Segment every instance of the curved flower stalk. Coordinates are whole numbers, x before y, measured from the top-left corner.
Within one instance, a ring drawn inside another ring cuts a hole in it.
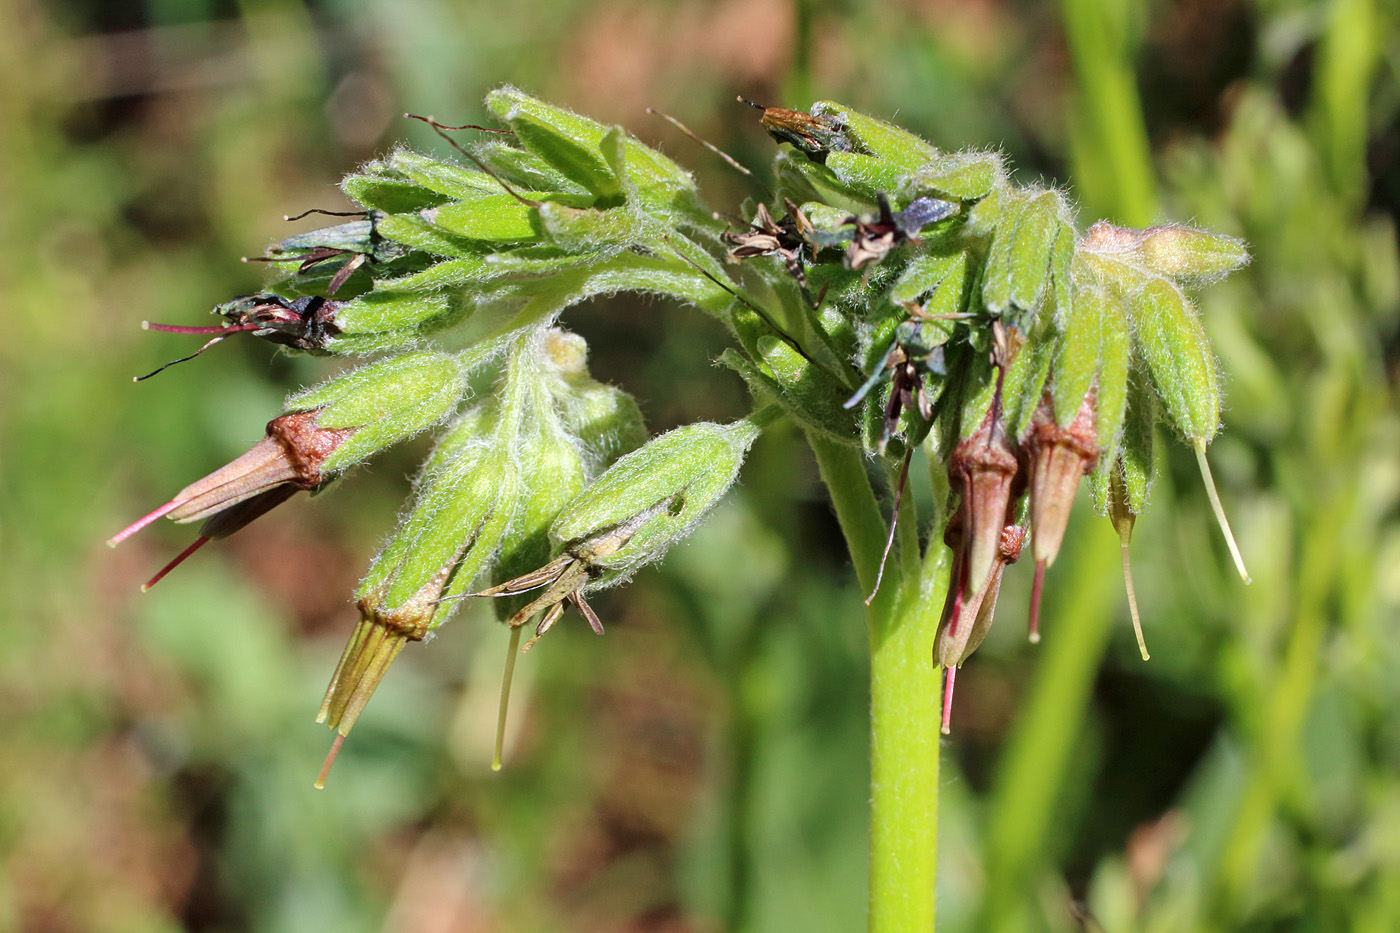
[[[731,225],[703,204],[689,171],[625,133],[503,87],[486,98],[499,129],[477,143],[429,120],[466,162],[397,149],[346,177],[341,188],[360,208],[354,219],[284,239],[260,257],[284,276],[263,292],[216,306],[221,326],[159,325],[156,329],[221,338],[245,332],[296,352],[378,359],[292,400],[263,443],[117,536],[116,542],[159,516],[206,521],[203,539],[229,534],[301,489],[313,489],[397,440],[445,423],[400,523],[355,593],[360,616],[317,717],[338,733],[327,766],[402,648],[428,638],[467,596],[490,598],[511,633],[506,688],[523,626],[535,620],[531,647],[573,606],[599,635],[604,632],[588,594],[623,582],[688,536],[737,478],[747,452],[766,424],[783,417],[807,433],[865,589],[872,642],[872,930],[931,927],[937,744],[927,738],[930,662],[944,673],[943,730],[949,730],[954,678],[991,626],[1004,571],[1028,549],[1035,567],[1029,637],[1039,641],[1038,605],[1046,571],[1057,559],[1080,478],[1090,475],[1096,502],[1127,541],[1151,490],[1155,425],[1165,422],[1195,448],[1208,483],[1204,449],[1220,427],[1220,371],[1188,293],[1246,263],[1239,240],[1174,224],[1136,231],[1101,223],[1080,234],[1064,191],[1015,183],[998,153],[943,150],[902,129],[828,101],[802,111],[761,107],[760,123],[780,145],[771,197]],[[635,399],[588,376],[584,343],[557,323],[572,304],[622,291],[668,296],[714,317],[734,339],[721,361],[741,377],[754,399],[753,413],[730,424],[691,424],[648,440]],[[916,451],[948,477],[942,532],[921,545],[917,511],[901,494]],[[1211,497],[1241,576],[1248,577],[1212,488]],[[894,507],[883,512],[871,479],[887,483]]]

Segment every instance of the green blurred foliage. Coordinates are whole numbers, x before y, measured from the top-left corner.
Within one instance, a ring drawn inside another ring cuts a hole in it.
[[[258,288],[263,270],[235,261],[288,234],[282,214],[339,206],[338,176],[401,139],[440,145],[402,110],[481,122],[483,92],[506,81],[633,131],[697,170],[711,205],[737,205],[749,192],[743,179],[643,110],[664,109],[751,166],[767,165],[771,145],[734,94],[792,107],[829,97],[896,120],[946,148],[1003,146],[1021,174],[1069,184],[1092,219],[1190,221],[1246,239],[1254,265],[1202,297],[1202,315],[1228,377],[1224,431],[1210,453],[1256,583],[1241,588],[1212,526],[1189,452],[1161,443],[1164,470],[1133,544],[1152,662],[1138,661],[1118,575],[1116,537],[1084,508],[1048,581],[1045,644],[1030,649],[1015,622],[1027,581],[1008,578],[999,626],[959,680],[959,729],[945,745],[939,915],[943,930],[1393,930],[1400,926],[1400,451],[1397,376],[1400,43],[1395,8],[1373,0],[1117,3],[620,0],[491,4],[372,0],[112,3],[0,0],[0,549],[0,703],[0,930],[850,930],[862,926],[866,819],[866,648],[854,581],[800,438],[782,429],[760,439],[739,490],[689,545],[603,602],[606,639],[569,625],[521,663],[506,770],[487,769],[505,632],[476,610],[404,654],[360,723],[326,792],[310,789],[328,734],[310,721],[354,614],[349,595],[402,500],[417,449],[390,453],[319,498],[291,506],[206,551],[144,597],[136,585],[186,541],[171,527],[152,528],[113,553],[99,543],[115,529],[256,441],[284,392],[328,376],[327,364],[234,339],[146,384],[128,380],[192,349],[184,337],[140,332],[140,319],[199,325],[213,304]],[[594,373],[639,394],[653,429],[743,413],[738,380],[711,365],[725,338],[706,317],[657,304],[609,301],[571,311],[567,323],[591,340]]]

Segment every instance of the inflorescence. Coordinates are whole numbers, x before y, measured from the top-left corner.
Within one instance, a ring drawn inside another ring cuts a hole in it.
[[[1029,548],[1035,566],[1029,638],[1039,641],[1038,610],[1044,574],[1058,554],[1080,478],[1089,475],[1095,504],[1118,528],[1124,551],[1152,484],[1154,426],[1165,423],[1196,450],[1209,487],[1204,449],[1220,427],[1220,371],[1188,292],[1248,262],[1239,240],[1175,224],[1135,230],[1098,222],[1080,235],[1062,191],[1013,183],[999,153],[941,150],[905,130],[826,101],[802,112],[762,107],[761,125],[781,144],[767,201],[745,204],[746,223],[737,227],[703,205],[689,172],[634,137],[503,87],[485,101],[502,128],[469,146],[429,119],[468,164],[398,148],[343,180],[356,219],[280,241],[261,258],[284,275],[269,291],[217,305],[218,327],[148,326],[211,338],[196,353],[240,332],[304,353],[375,359],[318,387],[294,394],[254,448],[112,538],[114,545],[159,517],[202,524],[197,540],[147,583],[148,588],[207,541],[231,534],[301,490],[315,491],[392,444],[433,428],[439,439],[416,480],[412,504],[355,592],[360,619],[333,675],[317,719],[339,732],[325,769],[400,650],[434,632],[467,596],[490,597],[512,633],[511,666],[522,627],[538,618],[528,649],[573,606],[599,635],[604,630],[587,594],[624,582],[689,534],[733,484],[749,448],[767,424],[785,417],[813,436],[859,448],[892,479],[895,513],[915,450],[946,471],[950,499],[926,546],[951,548],[951,583],[931,651],[946,673],[943,730],[948,731],[955,674],[991,625],[1004,568]],[[755,410],[732,424],[697,423],[650,438],[634,398],[589,376],[585,342],[557,325],[562,311],[591,297],[627,291],[669,296],[719,319],[737,343],[721,359],[748,384]],[[1248,578],[1212,488],[1211,499],[1242,577]],[[1146,659],[1135,601],[1130,606]]]

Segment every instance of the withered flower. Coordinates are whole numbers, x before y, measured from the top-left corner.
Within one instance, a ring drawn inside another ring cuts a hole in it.
[[[266,425],[266,436],[240,457],[180,491],[174,498],[116,534],[107,543],[113,547],[162,516],[179,523],[207,520],[199,538],[144,585],[146,590],[210,539],[230,535],[299,491],[314,489],[328,478],[321,468],[329,456],[358,429],[317,427],[318,410],[283,414]]]
[[[249,333],[276,344],[310,352],[324,351],[339,329],[333,321],[342,303],[317,296],[304,297],[290,300],[268,292],[242,297],[216,306],[213,311],[227,319],[227,324],[214,326],[183,326],[142,322],[143,329],[187,335],[212,335],[210,339],[192,354],[172,361],[143,376],[135,377],[133,381],[143,381],[176,364],[194,359],[215,344],[237,333]]]
[[[788,212],[781,222],[775,221],[764,204],[759,204],[749,230],[738,233],[726,231],[723,238],[736,246],[728,254],[731,262],[764,255],[776,255],[780,257],[788,274],[795,279],[804,290],[807,286],[804,265],[810,245],[802,233],[811,227],[795,204],[789,200],[784,203]]]
[[[964,533],[963,519],[960,513],[954,515],[945,530],[944,541],[954,552],[949,587],[934,647],[934,662],[946,670],[942,713],[941,732],[950,733],[951,711],[957,669],[980,645],[992,623],[1004,569],[1019,558],[1025,541],[1026,529],[1016,525],[1004,525],[997,537],[994,558],[984,578],[971,578],[967,549],[970,539]],[[973,582],[978,588],[970,592]]]
[[[1019,468],[1018,451],[1007,436],[1002,422],[989,410],[976,430],[957,444],[949,461],[948,470],[952,491],[961,496],[960,512],[967,539],[965,543],[968,578],[974,582],[981,581],[990,570],[996,556],[1003,528],[1014,523],[1014,505],[1025,485],[1025,477]]]
[[[1096,437],[1097,389],[1092,387],[1069,426],[1061,427],[1055,415],[1052,393],[1047,389],[1033,417],[1023,448],[1029,463],[1030,518],[1035,572],[1030,606],[1029,637],[1032,642],[1040,641],[1038,626],[1040,597],[1045,570],[1056,558],[1066,530],[1080,479],[1096,465],[1100,452]]]

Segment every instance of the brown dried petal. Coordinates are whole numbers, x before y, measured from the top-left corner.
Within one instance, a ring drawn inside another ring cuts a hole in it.
[[[182,490],[173,500],[179,504],[168,513],[168,518],[181,523],[202,520],[282,484],[289,484],[297,489],[312,489],[326,479],[320,467],[335,449],[354,432],[355,428],[324,429],[316,426],[318,410],[281,415],[267,424],[267,436],[246,453],[220,469]]]

